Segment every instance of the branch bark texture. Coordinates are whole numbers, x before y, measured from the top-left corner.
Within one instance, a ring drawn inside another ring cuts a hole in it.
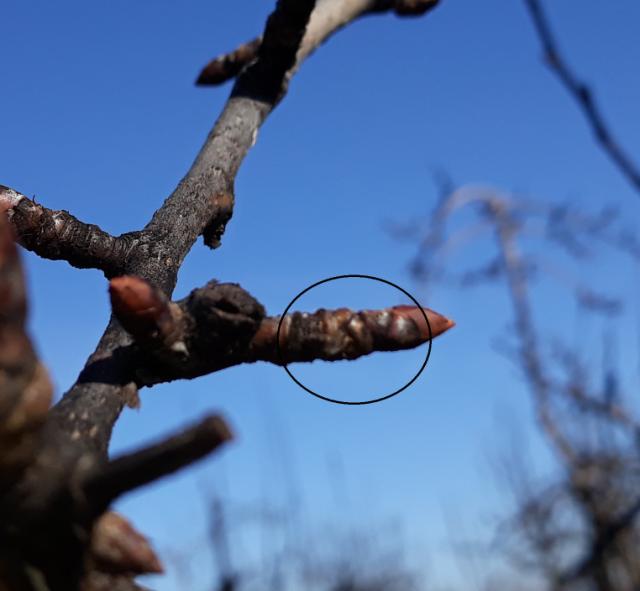
[[[245,156],[256,141],[259,128],[286,93],[291,76],[310,53],[331,34],[365,13],[394,9],[397,14],[424,14],[437,0],[319,0],[279,0],[259,40],[241,48],[223,61],[224,76],[236,78],[230,97],[190,169],[143,229],[115,237],[93,224],[84,223],[67,212],[50,210],[9,187],[0,186],[0,203],[20,244],[44,258],[64,260],[76,267],[100,269],[109,278],[113,315],[105,332],[74,385],[48,413],[50,386],[24,331],[25,308],[24,285],[5,217],[0,228],[0,488],[0,589],[8,580],[12,589],[61,591],[140,588],[132,581],[135,573],[159,568],[139,537],[120,520],[101,517],[115,498],[204,457],[232,437],[224,419],[214,416],[169,438],[114,460],[108,460],[108,447],[113,427],[125,405],[138,406],[138,388],[160,382],[198,376],[240,363],[264,360],[273,362],[278,319],[267,317],[261,303],[237,285],[210,283],[178,302],[170,301],[181,264],[200,235],[208,247],[217,248],[234,208],[234,180]],[[296,314],[284,319],[281,345],[288,361],[351,358],[376,350],[393,350],[417,345],[451,326],[447,319],[427,310],[434,333],[427,337],[417,309],[393,308],[385,311],[320,311],[312,315]],[[16,461],[4,450],[15,450]]]

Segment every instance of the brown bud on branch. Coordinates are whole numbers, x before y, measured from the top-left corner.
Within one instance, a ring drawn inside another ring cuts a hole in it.
[[[151,573],[162,573],[163,569],[159,560],[146,538],[139,533],[125,518],[114,512],[107,512],[98,519],[93,528],[90,545],[89,556],[91,567],[103,572],[115,574],[126,574],[135,575]]]
[[[310,361],[318,359],[331,361],[357,358],[378,351],[395,351],[414,348],[443,333],[455,325],[453,321],[427,308],[421,309],[414,306],[398,306],[386,309],[355,312],[344,308],[331,311],[322,309],[312,314],[296,312],[288,315],[280,322],[280,317],[265,319],[251,344],[252,352],[256,359],[282,363]],[[279,354],[276,345],[279,324]]]
[[[123,276],[110,280],[109,290],[113,312],[123,326],[139,343],[159,347],[184,349],[184,345],[180,346],[181,326],[181,312],[178,306],[170,302],[162,292],[138,277],[132,276]]]

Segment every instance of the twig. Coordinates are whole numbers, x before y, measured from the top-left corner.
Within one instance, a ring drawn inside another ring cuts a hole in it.
[[[601,146],[636,190],[640,192],[640,169],[625,152],[611,132],[589,86],[577,77],[570,68],[560,52],[547,17],[539,0],[524,0],[543,48],[546,62],[555,73],[569,93],[578,104]]]
[[[319,6],[312,16],[308,33],[300,48],[299,62],[346,23],[367,15],[393,11],[400,16],[418,16],[422,15],[436,6],[439,0],[358,0],[347,0],[338,12],[334,5],[329,9],[333,14],[334,21],[341,22],[337,19],[345,19],[338,26],[324,17],[325,7]],[[230,52],[219,56],[211,60],[201,71],[196,81],[197,86],[218,86],[237,76],[248,65],[258,57],[263,37],[257,37],[243,44]],[[314,34],[313,28],[324,21],[322,25],[318,26],[319,31]],[[345,15],[341,18],[340,12]]]
[[[223,419],[218,416],[210,416],[197,424],[172,437],[133,453],[125,455],[111,461],[86,478],[82,484],[82,489],[87,498],[91,508],[99,514],[115,499],[124,494],[170,474],[206,456],[232,438],[231,432]]]
[[[82,222],[66,211],[50,210],[12,189],[0,184],[0,205],[8,209],[9,218],[16,233],[17,239],[22,246],[44,258],[55,260],[63,260],[78,268],[90,268],[102,270],[108,278],[122,272],[127,256],[137,242],[135,234],[114,237],[95,225]]]
[[[192,292],[187,298],[175,303],[170,302],[141,279],[133,277],[122,277],[111,281],[111,293],[114,312],[122,324],[135,338],[142,351],[136,365],[136,379],[141,386],[207,374],[235,365],[263,361],[280,364],[318,360],[331,361],[356,358],[378,351],[397,351],[416,347],[454,327],[453,321],[427,308],[421,310],[414,306],[397,306],[386,309],[355,312],[348,309],[320,310],[312,314],[295,312],[284,317],[265,317],[264,308],[249,294],[238,285],[212,282]]]

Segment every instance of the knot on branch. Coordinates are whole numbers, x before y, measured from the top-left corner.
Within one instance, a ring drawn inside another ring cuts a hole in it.
[[[238,285],[211,282],[193,291],[180,302],[170,302],[162,292],[138,277],[126,276],[114,279],[110,283],[110,292],[113,311],[122,325],[134,338],[139,349],[136,378],[140,384],[151,384],[181,378],[191,378],[242,362],[253,336],[257,331],[265,314],[263,306]]]
[[[230,350],[242,345],[246,345],[257,330],[265,314],[264,307],[252,296],[237,284],[224,284],[211,281],[202,288],[194,290],[183,302],[183,306],[192,323],[193,334],[199,333],[199,338],[194,339],[193,343],[200,349],[206,348],[210,352],[209,345],[220,347],[222,343],[230,343]]]
[[[217,193],[210,199],[211,203],[211,207],[214,213],[211,219],[203,231],[203,238],[205,245],[213,249],[219,248],[221,242],[221,238],[225,231],[227,224],[232,217],[234,205],[234,196],[232,190],[227,192]]]

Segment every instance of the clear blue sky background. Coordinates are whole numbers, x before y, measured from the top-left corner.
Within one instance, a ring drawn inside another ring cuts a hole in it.
[[[114,433],[113,451],[127,450],[215,410],[225,413],[238,439],[212,460],[123,499],[118,506],[157,546],[165,559],[170,575],[148,583],[161,590],[179,588],[171,550],[197,551],[198,585],[213,571],[205,547],[203,489],[215,489],[237,506],[284,506],[292,494],[299,498],[299,527],[312,531],[330,524],[347,528],[374,528],[391,520],[401,524],[409,562],[436,582],[455,581],[457,566],[449,560],[451,518],[461,535],[488,540],[494,520],[506,510],[504,490],[497,484],[490,462],[517,435],[526,439],[532,431],[527,394],[512,366],[493,351],[490,338],[500,334],[510,319],[504,293],[500,288],[429,290],[413,283],[406,266],[414,248],[389,237],[384,222],[419,218],[430,210],[436,197],[431,171],[444,167],[458,183],[479,182],[526,192],[547,201],[567,200],[589,209],[618,204],[635,230],[640,200],[596,146],[579,112],[541,62],[539,47],[521,0],[447,0],[427,18],[403,21],[389,15],[364,19],[336,36],[306,63],[292,83],[289,95],[264,126],[236,181],[237,205],[220,249],[212,252],[197,243],[181,271],[177,297],[213,278],[241,283],[276,314],[304,287],[322,278],[345,273],[374,274],[395,282],[459,323],[455,330],[435,343],[428,370],[410,390],[382,404],[353,408],[328,404],[303,393],[280,368],[264,365],[235,368],[198,380],[156,387],[142,393],[141,411],[126,410]],[[0,7],[3,51],[0,60],[0,182],[115,233],[141,228],[187,170],[228,95],[229,87],[202,90],[192,85],[198,70],[212,57],[259,33],[272,2],[228,1],[54,2],[9,0]],[[546,1],[570,62],[593,83],[615,130],[627,150],[640,160],[639,4],[633,0],[604,3]],[[96,271],[81,271],[25,253],[31,300],[31,328],[60,395],[71,385],[109,317],[106,282]],[[344,367],[317,363],[311,368],[292,368],[316,387],[360,399],[412,376],[425,351],[421,351],[376,356]],[[602,324],[567,312],[556,291],[542,289],[537,304],[542,325],[598,359]],[[365,307],[404,303],[403,295],[386,287],[334,283],[301,302],[301,307],[345,305]],[[637,277],[617,258],[603,257],[583,279],[628,296],[637,291]],[[614,326],[627,385],[637,378],[634,308]],[[258,548],[250,535],[234,547],[237,566]],[[545,467],[545,453],[533,438],[533,454]],[[307,547],[311,560],[318,547]]]

